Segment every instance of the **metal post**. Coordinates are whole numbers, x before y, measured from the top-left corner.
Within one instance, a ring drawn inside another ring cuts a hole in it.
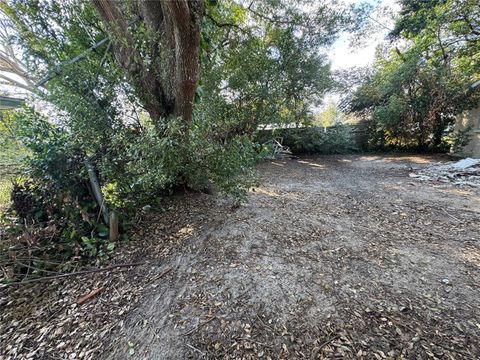
[[[101,210],[105,224],[109,225],[109,215],[108,210],[105,204],[100,188],[99,182],[95,171],[88,158],[85,162],[88,172],[90,182],[96,200]]]

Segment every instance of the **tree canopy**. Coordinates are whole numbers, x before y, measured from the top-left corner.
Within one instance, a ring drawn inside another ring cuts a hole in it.
[[[468,0],[456,1],[417,1],[405,0],[400,2],[401,10],[394,27],[390,34],[391,44],[388,50],[377,54],[374,73],[364,81],[351,100],[351,109],[371,116],[377,131],[376,141],[400,146],[415,147],[422,149],[440,147],[446,130],[450,129],[458,113],[478,103],[478,92],[470,88],[473,83],[480,78],[479,68],[480,64],[479,10],[477,2]]]

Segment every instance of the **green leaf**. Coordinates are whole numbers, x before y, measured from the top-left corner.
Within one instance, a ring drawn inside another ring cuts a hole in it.
[[[101,237],[106,237],[109,233],[109,229],[106,225],[102,224],[98,224],[97,227],[98,235]]]

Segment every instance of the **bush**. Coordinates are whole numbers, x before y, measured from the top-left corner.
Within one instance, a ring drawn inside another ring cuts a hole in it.
[[[11,196],[13,209],[18,219],[17,227],[11,227],[13,234],[9,242],[4,242],[6,260],[23,257],[30,253],[35,253],[36,262],[43,260],[59,259],[61,263],[73,256],[94,257],[103,257],[113,246],[107,242],[108,228],[102,222],[101,212],[92,192],[86,167],[86,158],[97,172],[107,207],[123,214],[124,229],[137,210],[145,205],[156,205],[162,196],[172,193],[176,188],[191,189],[195,191],[210,191],[217,189],[239,200],[245,199],[247,189],[256,183],[252,167],[260,158],[249,136],[235,135],[227,138],[217,134],[218,125],[201,112],[189,123],[174,118],[165,120],[156,126],[146,119],[141,129],[127,126],[116,129],[111,134],[111,142],[93,150],[76,140],[74,132],[66,131],[32,110],[27,109],[16,114],[17,135],[29,151],[24,179],[15,183]],[[18,247],[17,232],[29,233],[30,240]],[[39,238],[46,233],[42,230],[54,226],[55,230],[48,233],[48,239]],[[29,267],[17,267],[15,273],[20,274]]]
[[[81,148],[73,142],[69,133],[52,124],[44,117],[30,109],[14,113],[17,137],[28,150],[22,175],[15,180],[11,194],[11,208],[8,213],[13,212],[16,217],[8,217],[17,221],[8,223],[8,232],[1,244],[2,248],[0,256],[3,265],[7,266],[12,277],[31,273],[32,268],[48,271],[60,264],[63,266],[65,261],[77,255],[92,255],[93,253],[83,241],[83,237],[87,237],[96,243],[97,249],[96,254],[104,255],[106,246],[106,235],[100,235],[102,225],[98,219],[98,207],[92,195],[84,163],[85,155]]]
[[[152,199],[168,194],[179,187],[199,191],[211,191],[215,188],[238,199],[244,199],[247,190],[255,182],[252,167],[259,160],[254,145],[248,136],[234,136],[228,139],[217,137],[215,131],[216,125],[209,121],[201,114],[196,114],[193,121],[187,124],[179,119],[169,119],[159,126],[147,123],[141,133],[134,136],[117,136],[114,141],[112,151],[116,159],[106,158],[101,167],[105,175],[116,180],[111,184],[109,197],[114,203],[138,207],[148,202],[151,206]]]
[[[325,129],[322,127],[313,127],[290,129],[281,129],[270,132],[260,132],[257,136],[258,141],[263,143],[272,138],[282,138],[282,145],[289,147],[294,154],[335,154],[350,153],[357,150],[351,129],[346,125],[336,125]]]

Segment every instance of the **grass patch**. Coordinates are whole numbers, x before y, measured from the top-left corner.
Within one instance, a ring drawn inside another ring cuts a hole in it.
[[[10,194],[13,186],[12,181],[22,172],[23,160],[27,154],[26,150],[24,148],[17,146],[13,146],[0,149],[0,212],[2,212],[10,205]]]
[[[12,188],[12,183],[10,179],[2,179],[4,178],[0,179],[0,212],[2,212],[9,206],[10,202],[10,195]]]

